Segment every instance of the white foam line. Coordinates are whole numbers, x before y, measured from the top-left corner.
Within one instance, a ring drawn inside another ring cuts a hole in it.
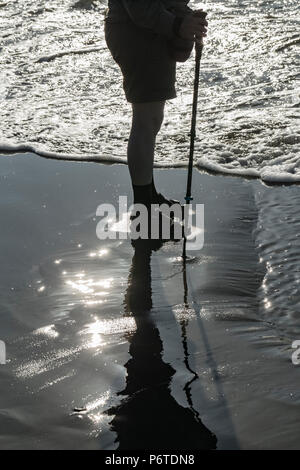
[[[252,168],[229,168],[210,161],[207,157],[202,157],[195,162],[195,167],[201,170],[205,170],[220,174],[224,174],[236,176],[257,178],[269,183],[296,183],[300,182],[300,174],[292,174],[283,170],[270,166],[266,166],[259,170]],[[69,154],[53,152],[40,149],[29,143],[19,144],[12,144],[5,142],[0,142],[0,151],[7,152],[14,154],[22,152],[29,153],[33,153],[42,157],[50,159],[71,161],[88,162],[111,163],[127,164],[126,158],[119,155],[105,155],[93,154],[89,155],[83,154]],[[188,165],[188,161],[174,163],[170,162],[154,163],[155,168],[186,168]]]
[[[7,152],[13,154],[21,152],[29,153],[33,153],[42,157],[50,159],[62,160],[87,162],[112,163],[116,163],[127,164],[127,161],[125,157],[119,155],[115,155],[109,154],[110,155],[89,154],[70,154],[54,152],[49,151],[41,149],[29,143],[17,144],[12,144],[5,142],[0,142],[0,151]],[[161,168],[181,168],[187,166],[187,162],[172,163],[164,162],[160,163],[156,163],[154,167]]]
[[[279,184],[288,183],[296,183],[300,182],[300,174],[295,175],[285,171],[274,168],[270,166],[265,166],[259,171],[255,169],[251,168],[247,169],[230,169],[218,164],[211,162],[204,157],[197,161],[197,168],[204,169],[218,173],[234,175],[248,177],[253,177],[258,178],[267,183],[275,183]]]
[[[227,168],[213,162],[209,161],[206,157],[203,157],[196,161],[196,167],[219,173],[235,175],[253,177],[259,178],[261,173],[257,170],[252,168],[245,169],[236,168]]]
[[[60,160],[81,161],[91,161],[117,163],[126,163],[126,159],[123,157],[115,155],[105,156],[94,154],[89,155],[81,154],[69,154],[53,152],[41,149],[33,145],[28,143],[20,144],[13,144],[0,142],[0,151],[15,153],[23,152],[30,153],[28,152],[34,153],[42,157],[52,159]]]
[[[74,54],[78,54],[94,52],[98,52],[105,49],[105,47],[101,46],[96,46],[89,48],[75,49],[71,49],[59,52],[54,53],[46,56],[43,56],[36,60],[36,63],[39,63],[51,61],[64,56],[67,55]]]

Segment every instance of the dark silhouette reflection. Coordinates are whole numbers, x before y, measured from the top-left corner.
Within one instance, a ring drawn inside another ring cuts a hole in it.
[[[113,431],[117,432],[118,450],[141,449],[199,450],[216,448],[216,438],[200,421],[198,413],[192,409],[181,407],[171,395],[170,382],[176,371],[162,360],[163,346],[158,329],[151,315],[152,301],[151,278],[151,253],[161,247],[160,241],[155,242],[140,240],[134,246],[135,250],[132,262],[124,304],[126,313],[134,316],[137,328],[134,334],[129,338],[131,359],[125,365],[127,371],[126,388],[118,394],[127,396],[119,406],[109,410],[108,414],[114,415],[111,425]]]

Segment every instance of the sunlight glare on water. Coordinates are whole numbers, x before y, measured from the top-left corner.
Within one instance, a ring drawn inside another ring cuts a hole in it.
[[[121,92],[121,76],[105,45],[103,23],[106,1],[47,1],[20,0],[0,4],[0,41],[1,45],[0,102],[3,134],[0,141],[0,149],[17,149],[14,144],[24,144],[39,151],[87,159],[92,156],[101,160],[125,160],[129,108]],[[194,0],[191,5],[208,9],[210,24],[202,64],[198,130],[199,139],[196,145],[196,159],[199,167],[235,174],[258,176],[267,181],[300,181],[299,152],[299,88],[297,79],[299,71],[299,5],[297,1],[238,0],[201,2]],[[158,143],[156,161],[161,165],[185,164],[187,160],[193,81],[193,59],[178,67],[178,98],[168,104],[165,123]]]

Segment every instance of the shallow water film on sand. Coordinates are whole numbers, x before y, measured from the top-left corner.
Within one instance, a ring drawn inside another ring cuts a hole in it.
[[[97,218],[96,209],[100,201],[108,201],[116,207],[119,194],[130,194],[129,174],[125,166],[45,160],[31,154],[0,157],[0,339],[6,344],[6,362],[0,348],[1,407],[0,412],[0,449],[177,449],[299,449],[300,417],[300,384],[299,351],[300,332],[299,213],[300,194],[298,185],[269,187],[259,181],[194,173],[194,200],[203,202],[205,209],[205,243],[202,250],[191,252],[184,262],[182,242],[134,241],[118,239],[99,240],[96,236]],[[163,192],[179,200],[186,173],[182,168],[155,171],[156,182]]]
[[[16,149],[15,144],[26,144],[37,151],[81,158],[113,161],[125,159],[129,109],[121,90],[121,76],[105,45],[103,29],[106,1],[48,1],[19,0],[0,2],[0,107],[2,126],[0,149]],[[209,14],[210,26],[202,64],[198,130],[199,138],[196,147],[197,167],[230,173],[256,176],[268,181],[285,181],[292,182],[300,180],[299,153],[299,83],[297,79],[299,71],[299,4],[297,0],[255,1],[242,0],[201,2],[194,0],[191,5],[205,8]],[[177,165],[186,164],[192,97],[193,59],[178,67],[178,98],[168,104],[166,119],[157,149],[156,162],[161,165]]]

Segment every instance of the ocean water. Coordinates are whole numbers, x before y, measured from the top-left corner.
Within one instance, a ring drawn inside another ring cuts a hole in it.
[[[125,161],[130,109],[121,92],[121,78],[118,68],[112,60],[104,42],[103,23],[106,1],[76,0],[70,1],[18,0],[13,2],[0,1],[0,106],[1,122],[0,151],[32,150],[42,155],[63,158],[104,161]],[[299,79],[299,3],[295,0],[244,0],[199,2],[195,0],[190,5],[205,8],[209,14],[209,31],[203,56],[199,106],[198,137],[195,154],[197,167],[224,173],[258,177],[267,182],[300,182]],[[178,66],[178,98],[168,103],[165,122],[157,146],[156,162],[157,166],[185,166],[187,162],[193,81],[193,59]]]

